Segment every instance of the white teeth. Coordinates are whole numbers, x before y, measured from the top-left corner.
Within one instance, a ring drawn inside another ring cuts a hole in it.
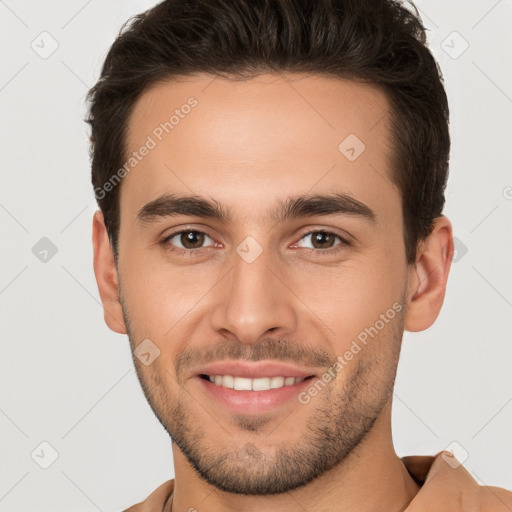
[[[270,380],[270,387],[273,388],[278,388],[284,386],[284,383],[285,379],[286,378],[277,376],[278,377],[272,377]]]
[[[271,385],[270,378],[258,378],[252,380],[252,390],[257,391],[262,391],[266,390],[271,389]]]
[[[228,388],[234,388],[234,377],[229,375],[225,375],[227,376],[222,376],[221,381],[221,385]]]
[[[249,378],[245,378],[237,377],[235,378],[234,379],[234,384],[233,388],[236,390],[252,390],[252,380]]]
[[[296,383],[302,382],[305,378],[284,377],[280,376],[259,378],[254,379],[239,377],[234,377],[230,375],[217,375],[208,377],[210,381],[218,386],[222,386],[227,388],[231,388],[237,390],[245,390],[262,391],[279,388],[292,385]]]

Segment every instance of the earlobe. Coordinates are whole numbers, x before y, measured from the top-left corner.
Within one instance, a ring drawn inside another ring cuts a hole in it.
[[[106,228],[105,226],[102,212],[98,210],[95,212],[93,220],[92,238],[94,253],[94,271],[98,288],[104,311],[104,318],[107,325],[112,331],[121,334],[126,334],[127,332],[121,305],[119,298],[119,284],[117,270]]]
[[[440,312],[445,296],[447,281],[454,251],[452,228],[451,223],[444,215],[435,219],[432,233],[418,246],[418,253],[415,265],[411,265],[408,278],[408,284],[407,307],[405,321],[405,330],[415,332],[427,329],[434,323]]]

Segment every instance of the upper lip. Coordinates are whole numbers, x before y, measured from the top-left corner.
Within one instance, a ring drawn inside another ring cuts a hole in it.
[[[277,376],[302,378],[312,376],[316,373],[313,371],[275,362],[262,362],[224,361],[211,364],[203,367],[196,371],[196,375],[202,374],[211,376],[220,375],[229,375],[237,377],[251,378],[251,379],[267,377],[275,377]]]

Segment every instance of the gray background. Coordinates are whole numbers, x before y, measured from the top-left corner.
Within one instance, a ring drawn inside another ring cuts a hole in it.
[[[96,207],[90,180],[84,95],[99,75],[100,64],[123,21],[154,4],[146,1],[34,1],[0,0],[0,106],[1,173],[0,206],[2,241],[0,268],[1,347],[0,364],[0,511],[116,511],[142,500],[161,483],[173,476],[171,442],[144,398],[133,367],[127,337],[112,333],[105,325],[92,267],[91,220]],[[453,146],[446,212],[453,223],[458,252],[452,268],[444,307],[435,325],[423,333],[406,333],[395,391],[393,422],[395,446],[398,454],[433,454],[450,445],[479,483],[512,489],[512,269],[512,177],[511,170],[512,60],[512,1],[421,1],[417,3],[429,32],[429,42],[445,77],[451,108]]]

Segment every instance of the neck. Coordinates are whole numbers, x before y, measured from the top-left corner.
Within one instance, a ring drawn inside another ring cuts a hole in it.
[[[329,510],[339,512],[379,512],[386,510],[398,512],[405,509],[419,491],[419,487],[409,474],[401,460],[394,451],[391,434],[391,400],[384,408],[370,431],[363,441],[342,461],[338,465],[311,482],[285,494],[258,496],[232,494],[219,490],[202,480],[192,468],[179,448],[173,444],[173,452],[175,472],[175,485],[172,497],[172,512],[207,510],[211,512],[227,512],[243,510],[247,512],[261,511],[302,512],[306,510]]]

